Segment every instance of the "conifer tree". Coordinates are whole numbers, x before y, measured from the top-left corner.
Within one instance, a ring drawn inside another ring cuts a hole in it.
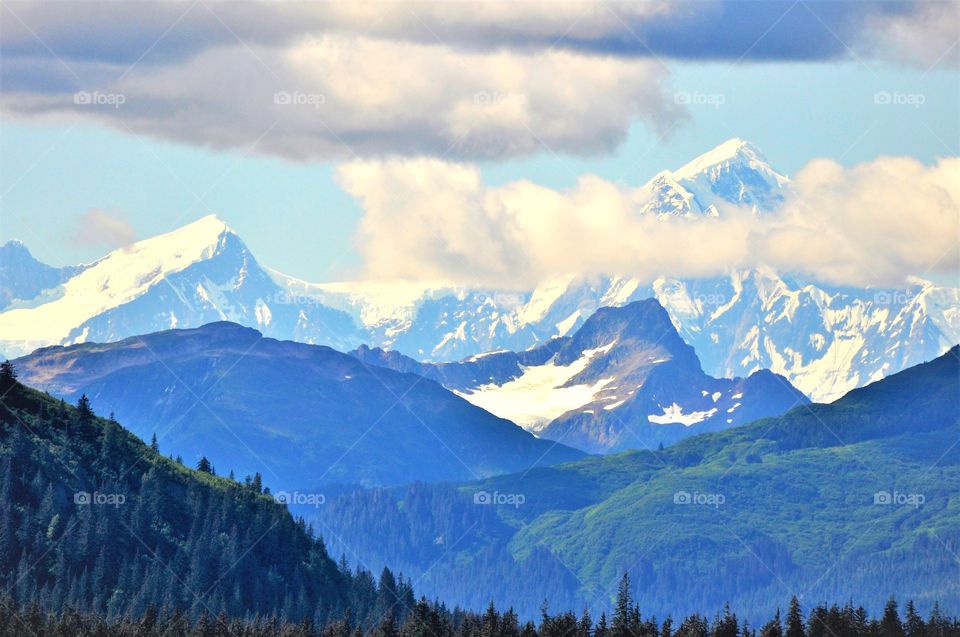
[[[0,364],[0,388],[6,389],[17,380],[17,373],[15,367],[11,361],[6,360]]]
[[[606,613],[601,613],[601,614],[594,631],[594,637],[609,637],[609,632],[607,624]]]
[[[922,619],[916,611],[913,601],[909,600],[905,608],[906,617],[904,626],[907,637],[926,637],[925,625]]]
[[[805,631],[801,609],[797,598],[794,594],[791,599],[786,620],[786,633],[785,637],[805,637]]]
[[[89,399],[86,394],[82,394],[77,403],[77,413],[81,422],[87,422],[92,421],[94,415]]]
[[[201,456],[196,467],[197,470],[204,473],[212,474],[212,466],[209,460],[205,456]]]
[[[881,637],[905,637],[904,629],[899,617],[896,601],[892,598],[886,603],[881,623]]]
[[[630,579],[628,573],[624,573],[618,585],[618,588],[615,611],[611,633],[613,637],[631,637],[630,628],[631,600]]]

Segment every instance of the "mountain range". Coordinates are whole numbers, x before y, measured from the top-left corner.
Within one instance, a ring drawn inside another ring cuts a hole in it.
[[[325,347],[267,338],[254,329],[219,321],[199,328],[162,331],[107,344],[91,343],[43,348],[14,362],[24,382],[74,402],[85,393],[97,413],[112,414],[145,441],[155,435],[163,450],[183,457],[191,465],[204,456],[223,474],[232,469],[238,476],[260,474],[273,489],[304,490],[339,484],[396,485],[416,481],[466,480],[577,459],[585,454],[563,445],[541,439],[451,393],[436,382],[414,375],[370,366],[356,358]]]
[[[777,416],[809,400],[783,377],[762,369],[745,378],[719,379],[706,375],[692,347],[684,343],[663,307],[653,298],[618,307],[600,308],[570,336],[558,337],[530,350],[493,352],[450,363],[421,363],[399,353],[364,346],[351,353],[365,362],[432,378],[476,405],[512,421],[545,438],[559,441],[587,451],[604,453],[669,444],[689,435],[728,428],[767,416]]]
[[[329,346],[345,351],[364,344],[398,351],[419,361],[451,361],[498,350],[522,351],[574,333],[597,309],[654,297],[665,307],[682,338],[696,349],[706,374],[723,378],[750,375],[764,368],[781,375],[814,400],[829,401],[856,387],[937,356],[960,339],[960,289],[915,278],[899,289],[854,289],[821,284],[761,268],[701,279],[656,278],[652,283],[624,275],[557,277],[526,291],[498,290],[417,281],[309,283],[261,266],[239,236],[216,217],[206,217],[180,229],[121,248],[92,263],[56,269],[36,261],[21,243],[10,242],[0,249],[0,353],[12,358],[46,345],[118,340],[134,335],[225,320],[256,328],[267,336]],[[790,194],[790,180],[775,170],[752,144],[734,138],[675,171],[663,171],[642,187],[651,197],[642,214],[697,216],[720,215],[728,205],[748,206],[758,215],[769,213]]]
[[[758,614],[782,608],[793,594],[806,601],[859,598],[870,608],[880,609],[892,594],[913,598],[919,607],[960,608],[960,581],[955,577],[960,546],[960,347],[956,346],[940,357],[850,392],[831,404],[800,405],[783,416],[688,438],[662,450],[638,450],[456,485],[411,485],[405,488],[360,490],[339,495],[316,513],[317,525],[331,538],[334,554],[345,547],[372,565],[389,562],[417,579],[426,594],[441,594],[451,603],[474,607],[509,599],[522,615],[535,615],[544,598],[557,607],[601,608],[613,598],[621,575],[629,571],[642,609],[659,617],[718,608],[726,602]]]

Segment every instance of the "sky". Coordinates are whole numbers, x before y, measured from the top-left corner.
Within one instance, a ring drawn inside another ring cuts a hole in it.
[[[398,273],[436,278],[463,261],[462,276],[496,280],[515,267],[534,280],[563,268],[642,267],[628,262],[613,263],[576,245],[560,257],[549,251],[568,200],[579,204],[599,191],[581,186],[592,175],[623,198],[663,169],[674,169],[733,136],[753,142],[781,174],[806,174],[806,191],[783,216],[792,219],[816,203],[835,234],[860,235],[850,220],[878,219],[876,235],[898,229],[904,215],[927,214],[914,225],[931,233],[911,240],[932,247],[921,254],[878,237],[861,249],[891,254],[888,264],[855,256],[860,266],[786,259],[783,237],[802,233],[736,225],[728,242],[740,244],[739,231],[761,236],[767,258],[846,283],[870,282],[863,269],[896,279],[909,272],[950,277],[954,264],[957,210],[955,165],[938,163],[960,154],[957,3],[733,2],[618,2],[485,3],[481,11],[449,2],[404,2],[322,6],[296,3],[90,3],[81,15],[68,4],[6,3],[1,24],[0,240],[22,239],[40,260],[56,265],[90,261],[125,243],[174,229],[207,214],[217,214],[236,230],[263,264],[306,280],[323,281]],[[869,210],[837,196],[856,197],[860,203],[889,182],[884,157],[910,159],[899,171],[914,177]],[[677,272],[744,262],[744,254],[718,250],[696,263],[674,263]],[[543,214],[504,218],[476,198],[509,208],[516,201]],[[633,225],[629,216],[583,238],[604,243]],[[843,168],[843,186],[835,186],[834,169],[813,163],[825,157]],[[622,248],[642,250],[650,230],[637,226],[637,241]],[[464,242],[481,241],[496,263]],[[509,254],[519,248],[535,256],[519,262]],[[901,198],[917,182],[926,190]]]

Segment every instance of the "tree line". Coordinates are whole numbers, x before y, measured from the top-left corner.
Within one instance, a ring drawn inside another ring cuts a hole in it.
[[[295,622],[276,613],[232,619],[224,610],[215,615],[206,610],[194,619],[176,607],[159,610],[151,603],[141,616],[127,615],[111,619],[95,613],[86,613],[70,608],[45,613],[37,602],[18,610],[9,597],[0,600],[0,637],[164,637],[959,637],[960,620],[942,614],[936,604],[927,618],[922,618],[908,601],[902,618],[896,600],[888,601],[881,616],[871,618],[862,607],[818,604],[805,615],[796,597],[792,599],[784,618],[779,611],[758,629],[750,626],[727,607],[711,618],[697,613],[677,620],[668,617],[662,621],[642,615],[639,606],[631,601],[628,577],[624,575],[610,619],[603,613],[595,622],[586,610],[580,615],[567,611],[552,615],[544,606],[539,622],[521,622],[512,608],[502,612],[490,604],[484,613],[447,609],[443,604],[422,598],[408,607],[399,603],[392,605],[373,626],[355,621],[349,609],[338,619],[319,624],[307,618]]]

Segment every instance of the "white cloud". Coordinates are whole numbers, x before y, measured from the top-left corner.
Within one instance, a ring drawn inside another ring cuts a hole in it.
[[[663,134],[685,114],[665,93],[666,60],[830,60],[878,56],[917,63],[956,63],[957,21],[955,2],[840,2],[811,0],[789,10],[765,0],[710,0],[705,2],[586,0],[564,2],[490,0],[474,3],[428,0],[367,3],[245,1],[188,3],[145,0],[137,3],[95,2],[7,2],[0,6],[1,104],[7,116],[91,119],[118,129],[199,146],[266,153],[293,160],[422,155],[468,159],[522,156],[544,151],[589,154],[609,151],[625,138],[632,123],[643,119]],[[74,104],[76,93],[124,96],[125,102]],[[277,92],[304,95],[304,106],[280,108],[272,100]]]
[[[525,288],[549,276],[572,272],[629,274],[649,279],[659,276],[705,276],[762,263],[786,272],[798,272],[836,284],[900,284],[907,275],[956,272],[960,264],[956,245],[960,236],[960,160],[951,157],[929,167],[910,159],[883,157],[849,169],[824,159],[812,162],[796,176],[793,194],[780,210],[760,217],[731,205],[717,217],[664,219],[638,213],[649,195],[645,189],[624,188],[593,176],[583,176],[574,188],[560,192],[522,180],[497,187],[486,187],[475,167],[429,159],[351,162],[339,168],[341,187],[360,200],[365,212],[358,239],[369,277],[375,279],[412,278]]]
[[[88,93],[90,100],[47,93],[7,96],[9,111],[64,117],[86,116],[127,131],[220,148],[246,149],[251,146],[293,160],[398,154],[483,158],[522,155],[540,151],[594,153],[611,150],[626,137],[631,122],[641,117],[663,131],[681,114],[661,86],[666,72],[655,61],[586,55],[569,51],[493,52],[455,50],[439,44],[432,45],[346,36],[309,37],[286,49],[223,47],[204,52],[184,64],[144,69]],[[120,104],[105,97],[97,102],[96,96],[123,96]]]
[[[879,56],[894,59],[925,68],[939,66],[956,68],[960,62],[960,6],[953,0],[927,0],[916,3],[915,10],[905,15],[877,15],[870,18],[862,38],[868,47]]]
[[[908,275],[945,274],[960,275],[960,158],[947,158],[930,167],[910,158],[882,157],[848,169],[831,160],[812,161],[798,173],[794,183],[797,195],[786,203],[773,227],[765,228],[758,241],[763,258],[785,270],[802,271],[834,283],[898,283]]]

